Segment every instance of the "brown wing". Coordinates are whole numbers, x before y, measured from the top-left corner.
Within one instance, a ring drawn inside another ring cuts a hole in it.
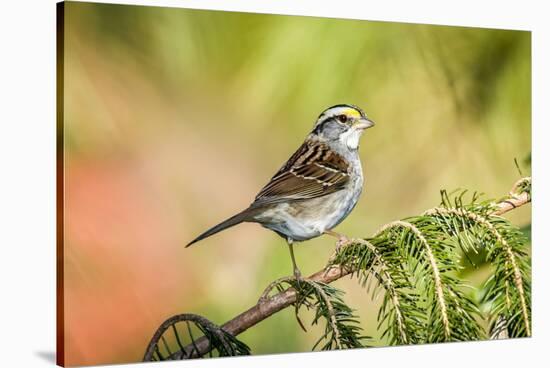
[[[349,180],[348,165],[342,157],[333,151],[323,142],[307,140],[291,157],[287,162],[273,177],[270,181],[258,194],[253,205],[269,204],[292,200],[301,200],[319,197],[341,190]]]

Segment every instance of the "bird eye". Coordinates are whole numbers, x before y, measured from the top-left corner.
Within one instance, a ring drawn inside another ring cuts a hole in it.
[[[341,115],[337,116],[337,118],[340,122],[345,123],[347,120],[348,119],[346,115]]]

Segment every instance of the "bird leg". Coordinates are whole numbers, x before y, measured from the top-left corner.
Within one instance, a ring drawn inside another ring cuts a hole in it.
[[[325,230],[324,233],[325,234],[335,237],[338,239],[336,245],[336,252],[337,252],[344,246],[350,243],[350,239],[345,236],[345,235],[329,230]]]
[[[291,238],[287,239],[287,242],[289,249],[292,261],[293,267],[293,272],[296,279],[299,280],[302,278],[301,275],[300,271],[297,266],[294,255],[293,248],[293,242]]]

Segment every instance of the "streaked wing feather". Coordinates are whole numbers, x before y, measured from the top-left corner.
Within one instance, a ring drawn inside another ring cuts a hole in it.
[[[256,197],[254,205],[282,202],[292,200],[301,200],[319,197],[341,190],[349,180],[348,165],[342,157],[330,149],[327,144],[317,141],[307,140],[291,157],[260,192]]]

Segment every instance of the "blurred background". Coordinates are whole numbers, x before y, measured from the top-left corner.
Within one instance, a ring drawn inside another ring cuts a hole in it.
[[[268,282],[293,272],[288,250],[281,237],[254,224],[242,224],[185,250],[184,245],[203,231],[249,205],[257,192],[303,141],[321,110],[336,103],[358,104],[378,124],[364,135],[360,149],[366,182],[362,198],[354,211],[336,230],[351,237],[369,236],[386,222],[413,215],[439,204],[439,190],[462,188],[483,191],[489,197],[503,197],[520,176],[513,159],[529,175],[531,136],[531,53],[529,32],[301,17],[65,2],[64,110],[65,162],[65,338],[66,364],[77,365],[141,361],[146,346],[159,324],[171,315],[186,312],[201,314],[219,325],[253,305]],[[291,310],[284,310],[239,336],[257,354],[309,351],[319,335],[317,326],[302,332]],[[345,300],[356,309],[366,334],[378,339],[376,316],[378,303],[355,280],[338,280],[336,286],[346,291]],[[295,257],[304,275],[321,269],[334,249],[334,239],[322,237],[297,245]],[[520,226],[530,223],[530,209],[524,207],[507,216]],[[487,276],[476,271],[467,274],[474,284]],[[312,319],[304,312],[304,322]]]

